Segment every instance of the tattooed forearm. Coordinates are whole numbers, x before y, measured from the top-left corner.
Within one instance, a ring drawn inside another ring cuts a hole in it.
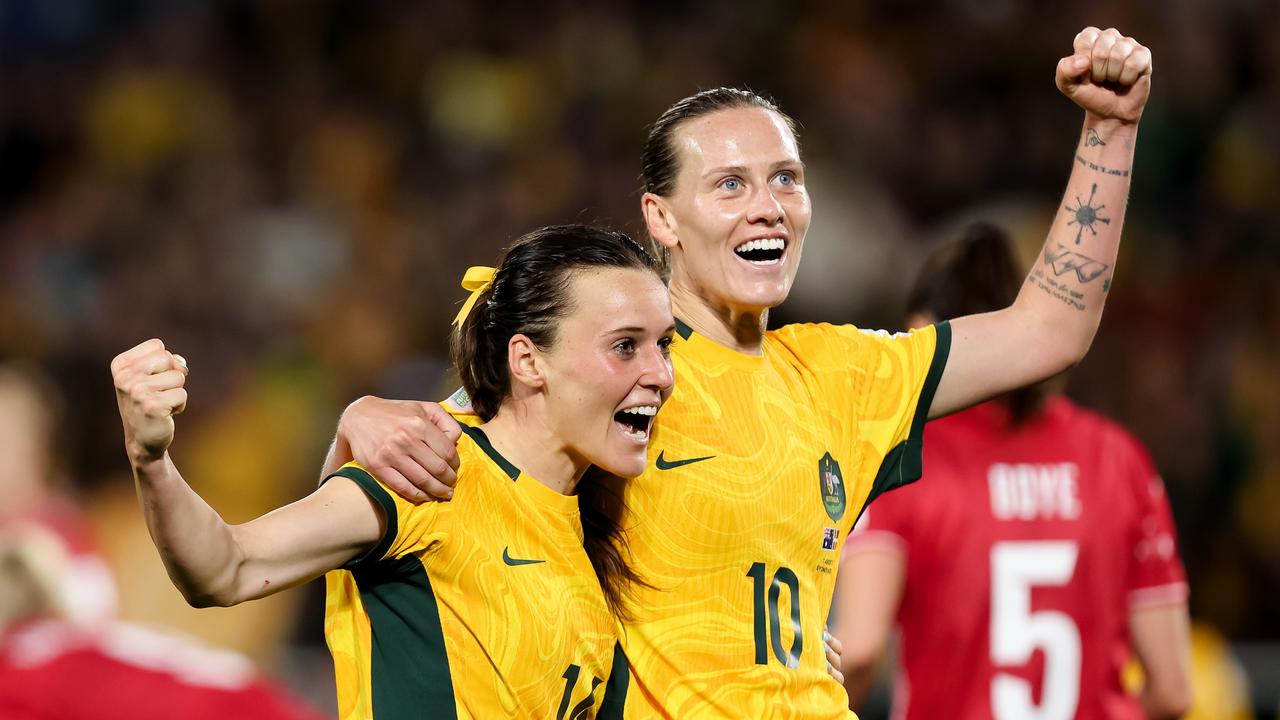
[[[1085,298],[1083,293],[1072,289],[1065,283],[1053,277],[1049,277],[1042,269],[1036,267],[1027,278],[1026,283],[1042,291],[1073,309],[1082,312],[1086,310]]]
[[[1078,163],[1094,171],[1107,175],[1119,177],[1129,177],[1130,170],[1123,170],[1105,167],[1087,160],[1078,153],[1075,156]]]
[[[1112,219],[1101,216],[1100,211],[1105,208],[1105,204],[1093,205],[1097,190],[1097,184],[1093,183],[1088,201],[1081,201],[1079,197],[1076,198],[1076,207],[1064,206],[1064,209],[1073,214],[1074,218],[1068,221],[1068,225],[1078,225],[1078,230],[1075,242],[1079,246],[1084,231],[1088,230],[1095,236],[1099,233],[1095,226],[1099,223],[1110,225]]]
[[[1077,280],[1082,284],[1090,283],[1102,275],[1110,266],[1073,250],[1057,242],[1055,249],[1046,247],[1043,256],[1045,265],[1049,266],[1056,277],[1060,277],[1070,272],[1074,271]],[[1109,288],[1110,277],[1104,283],[1104,288]]]
[[[1104,142],[1095,129],[1090,128],[1087,133],[1085,143],[1087,147],[1104,146],[1108,143]]]

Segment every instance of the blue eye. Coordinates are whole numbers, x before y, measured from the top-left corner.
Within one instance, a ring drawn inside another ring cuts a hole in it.
[[[741,186],[740,181],[736,178],[727,178],[721,182],[721,187],[728,191],[737,191]]]
[[[794,185],[796,181],[794,174],[789,171],[785,171],[778,174],[777,177],[778,182],[786,186]]]

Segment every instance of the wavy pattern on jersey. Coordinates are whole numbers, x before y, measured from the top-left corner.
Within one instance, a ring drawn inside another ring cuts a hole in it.
[[[651,462],[661,452],[666,462],[711,455],[712,459],[663,471],[650,467],[643,477],[621,484],[628,508],[626,520],[634,563],[654,589],[639,589],[632,603],[636,621],[627,626],[623,641],[634,673],[626,711],[629,718],[841,718],[849,716],[844,690],[827,675],[822,633],[830,605],[839,550],[890,450],[907,439],[922,394],[934,359],[937,333],[933,328],[902,336],[864,333],[850,327],[799,324],[767,334],[762,358],[737,354],[694,334],[673,348],[677,381],[673,396],[659,415],[649,448]],[[834,522],[824,505],[819,463],[827,452],[838,463],[845,491],[844,510]],[[824,530],[838,531],[838,541],[824,550]],[[796,651],[797,667],[784,666],[783,661]],[[798,606],[799,630],[791,620]]]
[[[378,657],[392,645],[418,644],[414,658],[419,673],[431,661],[429,644],[410,629],[408,637],[379,637],[377,624],[370,628],[369,598],[384,589],[365,586],[365,567],[418,561],[429,581],[430,593],[418,592],[411,607],[403,603],[392,612],[408,616],[437,612],[458,718],[556,718],[570,685],[565,718],[578,706],[589,707],[588,718],[600,707],[614,658],[618,630],[582,545],[582,532],[575,498],[562,496],[524,475],[513,481],[468,437],[459,442],[460,476],[453,502],[413,505],[377,485],[368,493],[380,501],[393,502],[398,520],[385,553],[356,561],[350,568],[328,574],[326,634],[335,659],[341,718],[373,718],[367,697],[379,698]],[[444,714],[443,706],[421,707],[417,710]],[[503,559],[514,559],[543,561],[512,565]]]

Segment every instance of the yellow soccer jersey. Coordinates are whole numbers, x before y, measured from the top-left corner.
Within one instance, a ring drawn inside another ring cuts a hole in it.
[[[649,446],[650,465],[642,477],[620,482],[627,509],[624,521],[635,567],[653,587],[637,589],[622,640],[632,671],[625,718],[849,718],[845,690],[827,674],[823,630],[831,605],[838,559],[845,539],[865,505],[876,495],[920,477],[923,426],[951,344],[948,323],[905,334],[860,331],[850,326],[792,325],[767,333],[760,357],[742,354],[708,340],[678,322],[679,339],[672,348],[677,382],[672,397],[659,413]]]
[[[586,554],[576,497],[561,495],[520,472],[493,449],[481,429],[467,427],[459,445],[460,477],[452,502],[412,505],[389,491],[361,467],[351,463],[334,474],[354,480],[382,509],[387,520],[384,537],[371,551],[327,575],[326,638],[334,659],[341,719],[388,720],[399,718],[528,718],[564,720],[620,717],[628,680],[627,664],[617,642],[617,627]]]

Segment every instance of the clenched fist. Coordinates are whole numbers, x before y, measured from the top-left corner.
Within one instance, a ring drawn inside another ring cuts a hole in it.
[[[136,464],[156,460],[163,456],[173,439],[175,430],[173,416],[184,411],[187,400],[187,392],[184,387],[187,374],[187,363],[182,357],[166,350],[162,341],[152,338],[117,356],[112,362],[111,367],[120,413],[124,428],[126,448],[131,461]]]
[[[1056,82],[1059,89],[1086,111],[1102,119],[1114,119],[1128,124],[1137,123],[1149,97],[1152,67],[1151,51],[1132,38],[1124,36],[1114,28],[1103,31],[1089,26],[1075,37],[1073,54],[1060,60],[1057,67]]]

